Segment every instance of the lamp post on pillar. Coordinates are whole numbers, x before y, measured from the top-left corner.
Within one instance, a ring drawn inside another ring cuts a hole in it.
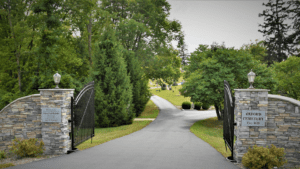
[[[252,68],[251,70],[248,74],[248,80],[250,84],[250,87],[247,89],[254,89],[253,85],[252,85],[254,82],[255,76],[256,76],[254,72],[252,72]]]
[[[56,85],[55,89],[59,89],[58,85],[60,82],[61,76],[62,75],[58,74],[58,71],[57,73],[53,75],[54,81]]]

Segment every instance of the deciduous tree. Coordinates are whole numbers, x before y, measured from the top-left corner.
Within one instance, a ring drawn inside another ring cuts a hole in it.
[[[185,97],[191,97],[191,102],[201,102],[210,104],[215,106],[217,116],[220,121],[222,118],[222,107],[224,100],[224,80],[228,81],[232,90],[238,88],[248,88],[249,84],[247,79],[247,75],[252,68],[257,76],[254,85],[257,88],[273,89],[275,82],[272,78],[273,76],[271,69],[253,58],[250,53],[244,50],[235,50],[232,48],[217,48],[209,49],[207,45],[200,45],[196,51],[192,53],[189,59],[191,65],[188,65],[185,73],[186,81],[180,91]]]

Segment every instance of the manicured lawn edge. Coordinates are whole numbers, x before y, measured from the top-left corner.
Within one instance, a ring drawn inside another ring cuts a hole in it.
[[[103,128],[95,128],[95,135],[92,140],[92,144],[90,139],[84,142],[76,147],[79,150],[83,150],[99,145],[117,138],[124,137],[122,136],[128,135],[139,130],[140,130],[145,127],[151,123],[151,121],[134,121],[133,123],[129,125],[125,125],[117,127]]]
[[[194,134],[201,139],[206,142],[214,148],[219,152],[225,157],[227,157],[231,155],[231,153],[229,149],[228,148],[226,152],[225,144],[223,138],[223,121],[218,121],[216,116],[212,118],[210,118],[203,120],[201,120],[196,122],[190,127],[190,131]]]
[[[159,112],[159,111],[158,107],[154,104],[152,100],[149,100],[147,104],[146,105],[145,109],[138,118],[156,118],[158,116]]]

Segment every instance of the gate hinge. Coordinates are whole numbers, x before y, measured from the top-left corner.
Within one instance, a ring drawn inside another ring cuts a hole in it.
[[[73,120],[68,120],[69,123],[73,122],[71,121]]]
[[[232,124],[235,126],[238,124],[235,122]]]

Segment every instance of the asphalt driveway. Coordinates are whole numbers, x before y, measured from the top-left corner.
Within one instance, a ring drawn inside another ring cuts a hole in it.
[[[34,162],[12,167],[12,169],[92,169],[96,168],[107,169],[234,169],[238,167],[228,161],[218,152],[208,144],[197,137],[189,131],[190,126],[198,120],[216,116],[215,111],[183,111],[179,110],[166,100],[156,96],[152,96],[151,99],[160,109],[160,114],[153,122],[143,129],[131,134],[105,143],[85,150],[54,158]]]

